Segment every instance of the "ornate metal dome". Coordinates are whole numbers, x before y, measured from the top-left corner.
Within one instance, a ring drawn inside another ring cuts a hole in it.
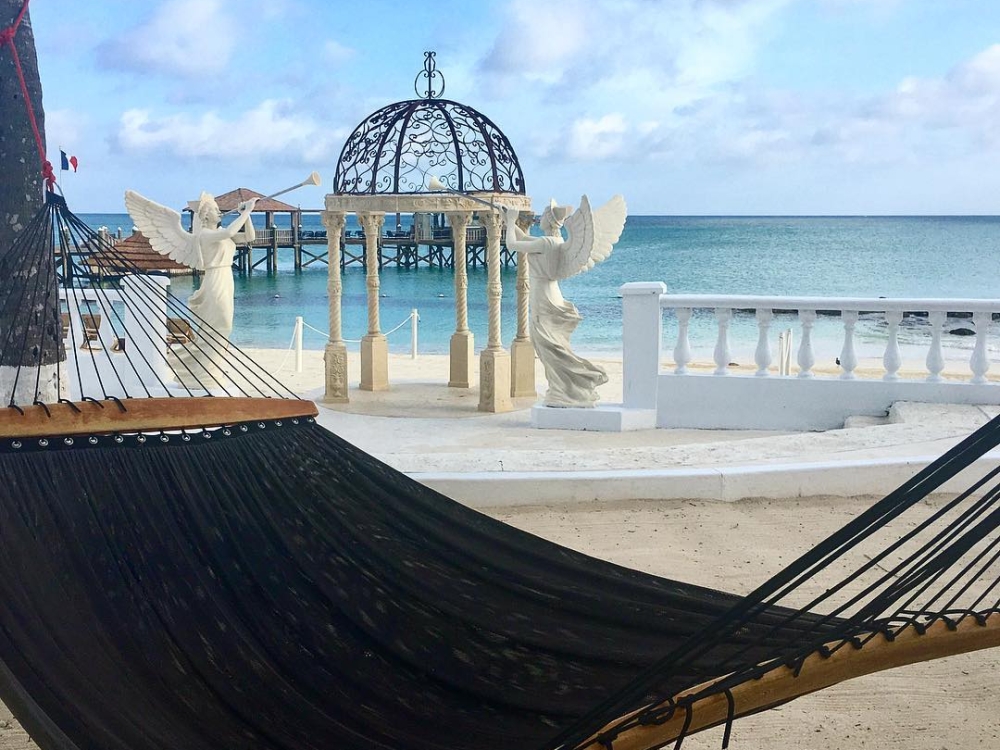
[[[396,102],[380,109],[365,119],[348,138],[339,159],[334,180],[334,193],[340,195],[416,194],[428,192],[427,181],[430,176],[436,176],[451,189],[463,192],[477,192],[525,194],[523,174],[517,157],[507,137],[489,118],[472,108],[454,101],[438,98],[444,91],[443,77],[435,69],[434,52],[425,52],[425,68],[417,77],[415,89],[421,78],[428,79],[422,98]],[[433,88],[440,80],[440,91]]]

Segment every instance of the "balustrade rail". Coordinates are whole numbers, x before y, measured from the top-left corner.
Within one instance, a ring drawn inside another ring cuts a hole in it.
[[[745,295],[666,295],[664,284],[643,282],[622,286],[625,407],[657,410],[658,426],[801,429],[824,429],[841,426],[848,415],[884,415],[892,402],[901,400],[965,403],[1000,403],[1000,384],[989,382],[991,325],[995,314],[1000,314],[1000,299],[915,299],[757,296]],[[756,328],[753,374],[738,374],[731,371],[731,326],[737,314],[752,315]],[[692,372],[691,324],[698,311],[709,311],[714,327],[713,367],[709,373]],[[856,328],[862,319],[885,339],[881,351],[881,377],[860,378]],[[814,332],[819,316],[840,328],[837,368],[830,377],[817,372]],[[921,346],[924,372],[915,378],[901,376],[900,325],[918,318],[923,335],[911,337],[910,346]],[[796,350],[790,354],[798,368],[787,373],[773,365],[772,331],[778,319],[793,321]],[[946,361],[955,362],[954,354],[946,358],[944,342],[949,317],[961,318],[962,333],[974,335],[972,348],[952,349],[968,361],[966,374],[950,369],[945,377]],[[676,337],[671,343],[673,368],[663,369],[663,310],[670,311],[676,319]]]

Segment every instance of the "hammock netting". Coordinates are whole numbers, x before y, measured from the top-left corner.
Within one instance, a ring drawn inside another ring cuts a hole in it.
[[[1000,443],[1000,422],[994,420],[747,596],[739,596],[629,570],[549,543],[457,504],[374,459],[306,417],[287,419],[240,419],[185,429],[126,429],[64,434],[55,418],[46,435],[3,434],[0,453],[0,696],[44,750],[233,749],[483,750],[497,748],[616,748],[632,731],[682,719],[681,730],[643,745],[656,748],[699,728],[691,718],[701,700],[723,695],[731,706],[718,725],[750,712],[732,698],[734,691],[779,668],[811,670],[809,658],[865,649],[943,623],[956,630],[971,622],[987,630],[1000,600],[997,471],[977,471],[975,460]],[[59,392],[78,409],[89,400],[109,409],[139,394],[163,402],[172,397],[290,396],[244,354],[217,341],[203,350],[221,359],[214,368],[197,359],[215,379],[194,386],[175,347],[204,345],[213,336],[160,284],[122,265],[95,271],[95,257],[114,258],[114,251],[54,198],[0,260],[0,323],[7,328],[3,360],[36,389],[10,391],[10,409],[20,412],[38,401],[42,355],[59,350]],[[161,345],[166,314],[192,320],[193,341]],[[94,299],[111,335],[82,333],[80,299]],[[942,499],[943,484],[960,475],[966,490]]]

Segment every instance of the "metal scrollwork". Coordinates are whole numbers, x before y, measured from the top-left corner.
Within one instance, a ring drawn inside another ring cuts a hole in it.
[[[474,109],[453,101],[428,97],[394,103],[379,110],[364,120],[349,137],[341,153],[334,180],[336,194],[410,194],[427,192],[427,181],[430,175],[435,175],[452,189],[465,192],[489,192],[525,194],[523,175],[516,155],[507,138],[491,120]]]
[[[425,52],[424,69],[417,76],[414,83],[414,88],[417,95],[429,99],[437,98],[444,95],[445,87],[444,75],[437,71],[435,61],[436,53],[432,51]],[[426,79],[426,90],[422,93],[419,88],[420,78]],[[440,79],[440,90],[434,90],[434,84],[435,79]]]

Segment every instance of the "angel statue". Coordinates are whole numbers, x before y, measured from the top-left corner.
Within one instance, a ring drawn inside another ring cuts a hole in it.
[[[136,227],[149,241],[155,251],[191,268],[204,272],[200,286],[187,300],[187,305],[194,315],[196,327],[195,344],[174,353],[180,362],[174,368],[182,385],[203,388],[211,385],[223,385],[225,376],[219,368],[220,354],[227,349],[233,325],[234,305],[234,288],[232,265],[237,245],[251,243],[256,237],[250,217],[257,199],[253,198],[240,204],[238,217],[227,226],[221,226],[221,212],[214,198],[203,191],[192,219],[192,232],[184,231],[179,212],[154,202],[129,189],[125,194],[125,204]]]
[[[582,319],[575,305],[563,298],[558,282],[588,269],[608,258],[623,229],[626,217],[626,203],[620,194],[593,211],[586,196],[582,197],[579,209],[573,213],[571,206],[558,206],[553,200],[542,215],[540,225],[544,235],[536,238],[516,226],[517,211],[504,208],[507,248],[525,254],[528,263],[530,288],[529,299],[529,327],[536,354],[543,365],[548,385],[543,404],[554,407],[593,407],[598,398],[596,388],[609,380],[604,369],[573,353],[570,346],[570,337]],[[564,224],[568,235],[565,239],[561,231]]]

